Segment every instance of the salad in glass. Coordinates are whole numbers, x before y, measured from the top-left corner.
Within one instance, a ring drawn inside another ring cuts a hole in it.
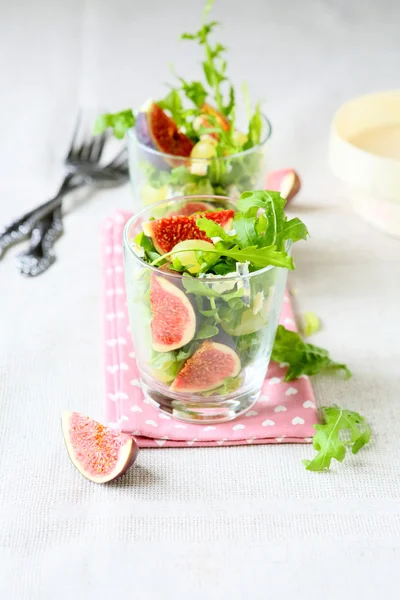
[[[297,218],[288,219],[284,213],[285,201],[278,192],[250,191],[242,194],[239,200],[215,196],[185,197],[168,200],[143,210],[128,221],[124,234],[125,272],[128,306],[137,362],[144,392],[163,411],[185,421],[222,421],[232,419],[252,406],[258,398],[270,359],[282,304],[288,268],[295,268],[290,252],[292,242],[306,239],[308,235],[305,225]]]
[[[150,99],[137,111],[127,109],[120,112],[103,114],[96,120],[95,129],[98,133],[111,128],[116,138],[127,138],[131,178],[137,206],[147,206],[178,195],[220,195],[238,198],[243,191],[263,187],[265,174],[264,155],[265,145],[271,134],[271,125],[261,111],[261,102],[252,107],[247,89],[243,84],[243,115],[237,109],[237,93],[227,74],[226,48],[222,44],[213,42],[211,37],[219,22],[208,20],[208,14],[212,8],[213,0],[209,0],[204,8],[202,25],[196,33],[183,33],[182,39],[198,43],[204,54],[202,62],[204,81],[190,81],[175,75],[177,81],[165,97],[156,101]]]

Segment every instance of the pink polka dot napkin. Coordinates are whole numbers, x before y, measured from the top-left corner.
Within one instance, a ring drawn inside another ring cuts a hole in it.
[[[271,363],[263,386],[261,395],[255,406],[242,416],[232,421],[213,425],[184,423],[160,412],[144,395],[141,388],[130,331],[124,281],[122,237],[124,226],[131,214],[121,211],[105,222],[103,244],[106,396],[107,421],[113,426],[119,426],[125,431],[134,433],[140,447],[212,446],[293,442],[303,443],[310,442],[314,432],[313,425],[318,419],[313,391],[308,377],[302,376],[297,380],[289,383],[283,382],[285,366]],[[289,296],[285,295],[280,322],[290,329],[296,328]]]

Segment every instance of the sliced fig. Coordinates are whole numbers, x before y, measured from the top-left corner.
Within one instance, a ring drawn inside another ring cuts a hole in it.
[[[151,278],[150,295],[150,303],[152,315],[151,325],[152,345],[154,350],[158,352],[166,352],[180,348],[192,340],[195,334],[196,326],[196,318],[194,310],[190,302],[185,293],[172,283],[163,277],[152,274]]]
[[[266,188],[273,191],[279,191],[282,197],[286,199],[288,202],[294,198],[300,190],[301,186],[301,181],[297,173],[292,169],[283,169],[269,172],[266,178]]]
[[[191,202],[187,202],[183,204],[181,208],[176,209],[175,207],[172,211],[168,213],[168,216],[181,215],[186,216],[190,216],[195,213],[213,210],[214,206],[210,203],[199,201],[195,201]]]
[[[181,370],[173,382],[170,389],[174,391],[191,393],[208,391],[218,388],[228,377],[235,377],[239,374],[241,367],[240,359],[234,350],[223,344],[215,342],[205,341],[198,349],[185,363]]]
[[[154,102],[150,102],[144,111],[138,113],[135,129],[138,140],[143,144],[164,153],[182,157],[189,157],[194,144],[188,137],[178,130],[178,128],[174,121]]]
[[[96,483],[105,483],[116,479],[126,472],[133,464],[137,456],[139,449],[134,438],[130,435],[125,433],[119,433],[79,413],[65,411],[62,417],[62,430],[70,459],[79,472],[88,479]]]
[[[149,221],[142,224],[143,233],[152,239],[155,248],[161,255],[170,252],[177,243],[190,239],[198,239],[207,241],[211,241],[202,230],[197,227],[196,220],[200,217],[205,217],[217,223],[227,230],[231,229],[234,213],[233,209],[202,213],[191,216],[178,215],[166,217],[158,220]]]

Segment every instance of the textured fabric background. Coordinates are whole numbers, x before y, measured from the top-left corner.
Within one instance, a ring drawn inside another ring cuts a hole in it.
[[[319,403],[335,403],[359,410],[370,419],[375,435],[370,447],[328,474],[306,473],[300,461],[314,452],[308,446],[289,446],[142,450],[137,465],[122,482],[101,488],[82,479],[68,461],[60,431],[59,416],[64,407],[103,417],[101,274],[99,259],[100,222],[117,208],[131,208],[130,189],[73,198],[74,210],[65,220],[66,234],[57,246],[58,264],[43,277],[28,282],[14,270],[13,250],[0,264],[0,599],[12,600],[68,600],[107,599],[112,593],[145,600],[162,598],[221,599],[264,598],[328,599],[351,597],[397,599],[400,552],[399,330],[400,242],[379,234],[353,216],[325,164],[330,115],[350,95],[396,86],[399,62],[399,4],[395,0],[352,2],[251,0],[233,5],[232,0],[218,0],[215,15],[226,23],[220,38],[232,47],[230,58],[232,76],[239,82],[246,78],[254,98],[263,97],[274,127],[270,167],[293,165],[304,175],[304,191],[292,209],[308,223],[312,239],[296,249],[297,272],[291,277],[300,310],[313,310],[322,318],[324,329],[314,339],[352,367],[354,377],[350,382],[319,377],[313,383]],[[168,60],[183,74],[197,76],[188,68],[198,56],[193,47],[176,44],[178,33],[197,27],[201,2],[147,0],[6,2],[0,1],[0,133],[0,222],[4,222],[54,193],[62,173],[61,164],[78,105],[95,105],[113,108],[139,104],[152,93],[157,98],[168,75]]]

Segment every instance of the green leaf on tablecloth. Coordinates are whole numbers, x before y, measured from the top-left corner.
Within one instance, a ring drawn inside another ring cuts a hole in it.
[[[330,468],[332,459],[342,462],[346,455],[347,449],[350,449],[353,454],[355,454],[370,441],[371,433],[371,429],[365,418],[356,412],[344,409],[337,406],[325,407],[321,408],[325,421],[323,424],[318,424],[314,425],[316,432],[313,437],[313,446],[318,454],[311,460],[304,460],[303,463],[308,471],[323,471]]]

